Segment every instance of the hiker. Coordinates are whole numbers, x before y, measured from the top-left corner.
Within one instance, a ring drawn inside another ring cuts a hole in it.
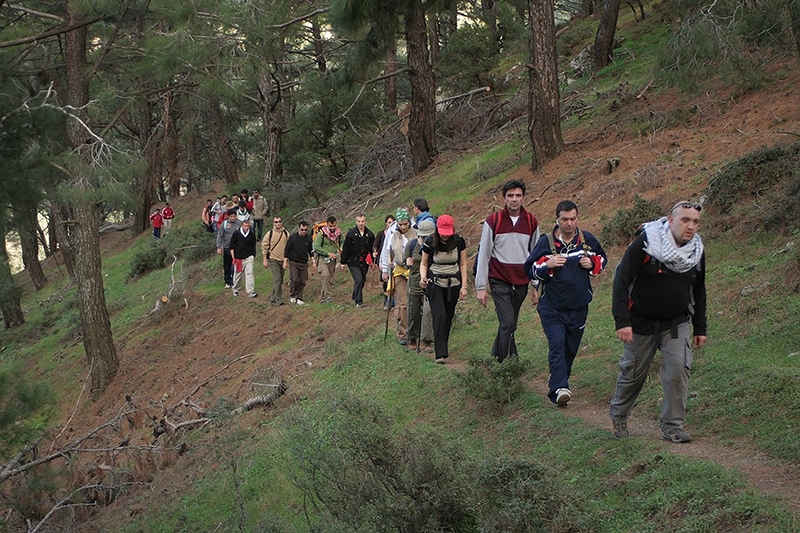
[[[387,282],[389,292],[394,291],[395,315],[397,326],[397,334],[400,345],[407,346],[408,342],[407,332],[408,324],[408,290],[407,286],[409,274],[409,270],[404,260],[404,250],[409,241],[416,239],[416,232],[411,227],[410,215],[407,209],[399,208],[395,214],[397,230],[387,235],[388,243],[383,246],[389,250],[386,254],[387,261],[384,265],[383,256],[381,261],[382,279]]]
[[[395,220],[394,215],[390,214],[385,217],[384,223],[385,225],[384,230],[380,231],[376,236],[373,249],[373,265],[377,265],[380,270],[380,259],[388,229],[394,224]],[[394,303],[387,293],[387,282],[382,280],[382,290],[385,295],[384,300],[384,311],[388,311],[394,304]]]
[[[255,234],[251,229],[251,220],[245,220],[241,222],[241,227],[232,236],[230,242],[230,250],[234,271],[232,291],[233,296],[238,296],[240,281],[243,273],[245,278],[245,288],[248,295],[251,299],[257,297],[254,284],[254,265],[256,250],[256,243]]]
[[[163,233],[165,236],[170,232],[172,224],[173,219],[175,215],[174,211],[168,202],[165,202],[165,206],[162,211],[163,221]]]
[[[234,211],[234,216],[236,213],[238,204],[235,203],[231,200],[227,200],[224,205],[224,214],[220,218],[217,223],[217,229],[219,230],[223,223],[229,220],[229,213],[231,210]]]
[[[303,292],[308,279],[308,262],[309,258],[313,257],[313,243],[311,237],[308,233],[309,227],[309,223],[303,219],[298,226],[298,230],[290,235],[284,249],[284,260],[283,262],[284,270],[290,270],[290,302],[299,305],[304,305],[303,296]]]
[[[233,257],[230,252],[230,242],[234,233],[240,229],[241,223],[236,217],[236,209],[229,209],[227,212],[227,219],[222,222],[218,229],[216,239],[217,253],[223,257],[223,271],[225,283],[225,288],[229,289],[233,287]]]
[[[215,202],[211,209],[212,219],[211,217],[212,231],[216,232],[221,222],[221,220],[227,217],[225,206],[228,200],[226,196],[222,195],[217,197]]]
[[[433,353],[433,328],[430,304],[420,284],[420,268],[422,257],[422,249],[425,239],[435,232],[435,225],[432,218],[428,218],[418,224],[417,239],[409,241],[404,251],[404,259],[410,271],[408,284],[409,296],[408,332],[409,341],[408,348],[428,353]]]
[[[364,214],[359,214],[355,219],[355,226],[348,231],[345,237],[341,252],[341,264],[348,267],[353,280],[352,300],[356,307],[363,307],[363,288],[366,282],[369,267],[368,258],[371,264],[371,254],[375,239],[375,235],[366,226],[366,218]]]
[[[240,199],[238,203],[238,208],[236,211],[236,217],[240,222],[249,221],[252,226],[253,221],[253,217],[251,213],[246,206],[246,201]]]
[[[322,277],[320,299],[321,303],[332,302],[332,296],[330,290],[332,280],[342,248],[342,236],[337,224],[337,220],[335,216],[331,215],[326,218],[326,223],[319,231],[315,238],[313,248],[316,256],[317,268]]]
[[[430,303],[433,320],[434,333],[435,363],[444,364],[449,355],[448,343],[457,301],[467,296],[467,260],[465,239],[454,232],[454,221],[450,215],[442,214],[437,221],[436,230],[424,241],[420,272],[420,286],[425,289]]]
[[[643,230],[628,247],[616,272],[614,280],[612,309],[618,338],[624,343],[614,395],[611,401],[610,410],[614,437],[621,438],[628,437],[627,421],[634,403],[643,386],[656,350],[661,350],[662,363],[660,372],[663,390],[660,423],[662,438],[673,443],[691,442],[691,438],[684,428],[688,385],[693,356],[691,346],[701,348],[706,342],[705,252],[698,232],[702,208],[700,204],[684,201],[675,204],[667,217],[644,224]],[[690,320],[693,328],[693,338],[690,345]]]
[[[160,240],[161,236],[161,230],[164,224],[164,220],[160,209],[156,208],[149,218],[151,222],[152,229],[152,233],[155,239]]]
[[[207,199],[205,204],[201,212],[201,219],[204,227],[208,233],[213,232],[212,226],[213,226],[212,222],[213,214],[212,210],[213,206],[213,199]]]
[[[268,206],[266,198],[260,195],[260,191],[258,189],[254,189],[252,199],[252,209],[251,207],[254,231],[256,232],[256,240],[261,241],[263,234],[263,229],[264,219],[267,214]]]
[[[269,299],[270,303],[280,306],[285,304],[282,300],[282,286],[284,274],[287,270],[284,266],[285,248],[289,235],[288,231],[283,227],[281,216],[275,216],[272,221],[273,227],[267,234],[262,243],[262,262],[264,267],[270,269],[273,277],[273,287]]]
[[[436,221],[434,216],[430,213],[429,208],[428,202],[423,198],[416,198],[413,203],[414,216],[415,220],[414,229],[418,229],[421,222],[425,220],[432,220],[435,225]]]
[[[498,331],[490,353],[500,362],[511,356],[519,356],[514,337],[520,310],[528,292],[529,279],[524,270],[523,266],[539,238],[538,221],[534,215],[525,210],[522,204],[526,190],[524,182],[520,180],[510,180],[503,185],[502,192],[505,208],[487,217],[483,225],[476,265],[475,283],[478,301],[485,306],[487,301],[487,285],[490,289],[499,324]],[[538,304],[538,296],[535,290],[530,294],[533,305]]]
[[[572,367],[583,335],[588,313],[588,307],[593,295],[590,277],[597,276],[605,267],[607,260],[605,252],[596,238],[590,233],[578,229],[578,208],[574,202],[565,199],[556,206],[556,225],[551,232],[540,237],[533,251],[525,262],[524,269],[530,279],[539,281],[539,299],[537,311],[549,346],[549,377],[547,398],[560,407],[565,407],[572,397],[569,381]]]

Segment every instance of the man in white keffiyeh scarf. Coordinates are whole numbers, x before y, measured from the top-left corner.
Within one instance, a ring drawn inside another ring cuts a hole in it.
[[[704,248],[701,238],[696,232],[697,225],[688,224],[680,217],[676,216],[677,212],[688,209],[678,206],[669,217],[664,217],[658,220],[646,223],[644,227],[647,237],[646,252],[671,270],[680,273],[684,273],[695,267],[702,257]]]

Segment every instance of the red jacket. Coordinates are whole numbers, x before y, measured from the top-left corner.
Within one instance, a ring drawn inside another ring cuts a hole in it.
[[[170,207],[165,207],[162,211],[162,215],[164,219],[170,219],[174,218],[174,212],[172,208]]]
[[[152,227],[157,229],[162,227],[163,225],[163,218],[161,214],[155,213],[151,215],[150,214],[150,219],[152,222]]]

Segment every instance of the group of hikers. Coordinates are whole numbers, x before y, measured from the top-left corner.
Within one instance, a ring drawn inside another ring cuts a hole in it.
[[[353,280],[352,305],[364,307],[363,292],[370,269],[379,269],[385,294],[384,311],[394,310],[397,341],[412,350],[434,354],[435,363],[444,364],[449,356],[449,339],[457,303],[468,296],[467,243],[456,231],[452,215],[433,216],[425,199],[417,198],[410,209],[402,207],[384,219],[384,228],[375,235],[366,225],[366,217],[359,213],[352,228],[343,233],[334,215],[313,226],[304,219],[291,234],[278,215],[272,217],[272,229],[262,231],[267,210],[266,201],[256,189],[250,197],[244,189],[241,194],[207,201],[201,216],[206,229],[216,234],[217,253],[222,256],[225,287],[238,297],[242,275],[247,295],[256,298],[253,271],[258,242],[261,241],[262,263],[273,275],[273,287],[268,300],[274,305],[284,305],[282,289],[285,273],[289,271],[289,303],[304,306],[310,263],[321,277],[320,303],[332,302],[331,285],[337,268],[348,268]],[[706,339],[705,253],[698,229],[702,205],[678,201],[664,218],[643,224],[628,247],[614,275],[612,311],[618,337],[624,344],[610,412],[614,437],[629,437],[627,422],[657,349],[662,353],[661,379],[664,393],[660,421],[663,439],[677,443],[691,441],[684,424],[693,346],[702,347]],[[520,310],[529,292],[548,342],[548,400],[564,408],[574,395],[568,382],[584,331],[593,293],[591,278],[601,273],[607,265],[606,253],[595,236],[578,228],[578,205],[567,199],[556,205],[556,226],[542,234],[537,218],[524,208],[525,183],[511,179],[501,188],[504,207],[485,218],[473,271],[477,300],[485,307],[491,294],[499,326],[490,353],[500,362],[519,355],[515,339]]]

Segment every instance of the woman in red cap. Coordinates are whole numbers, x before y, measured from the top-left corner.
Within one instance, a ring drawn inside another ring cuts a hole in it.
[[[454,232],[454,221],[450,215],[442,214],[436,222],[436,231],[425,240],[422,249],[422,259],[420,267],[420,286],[424,289],[429,300],[433,319],[435,356],[436,363],[444,364],[448,356],[448,344],[450,331],[457,301],[466,297],[467,264],[466,245],[465,240]]]

